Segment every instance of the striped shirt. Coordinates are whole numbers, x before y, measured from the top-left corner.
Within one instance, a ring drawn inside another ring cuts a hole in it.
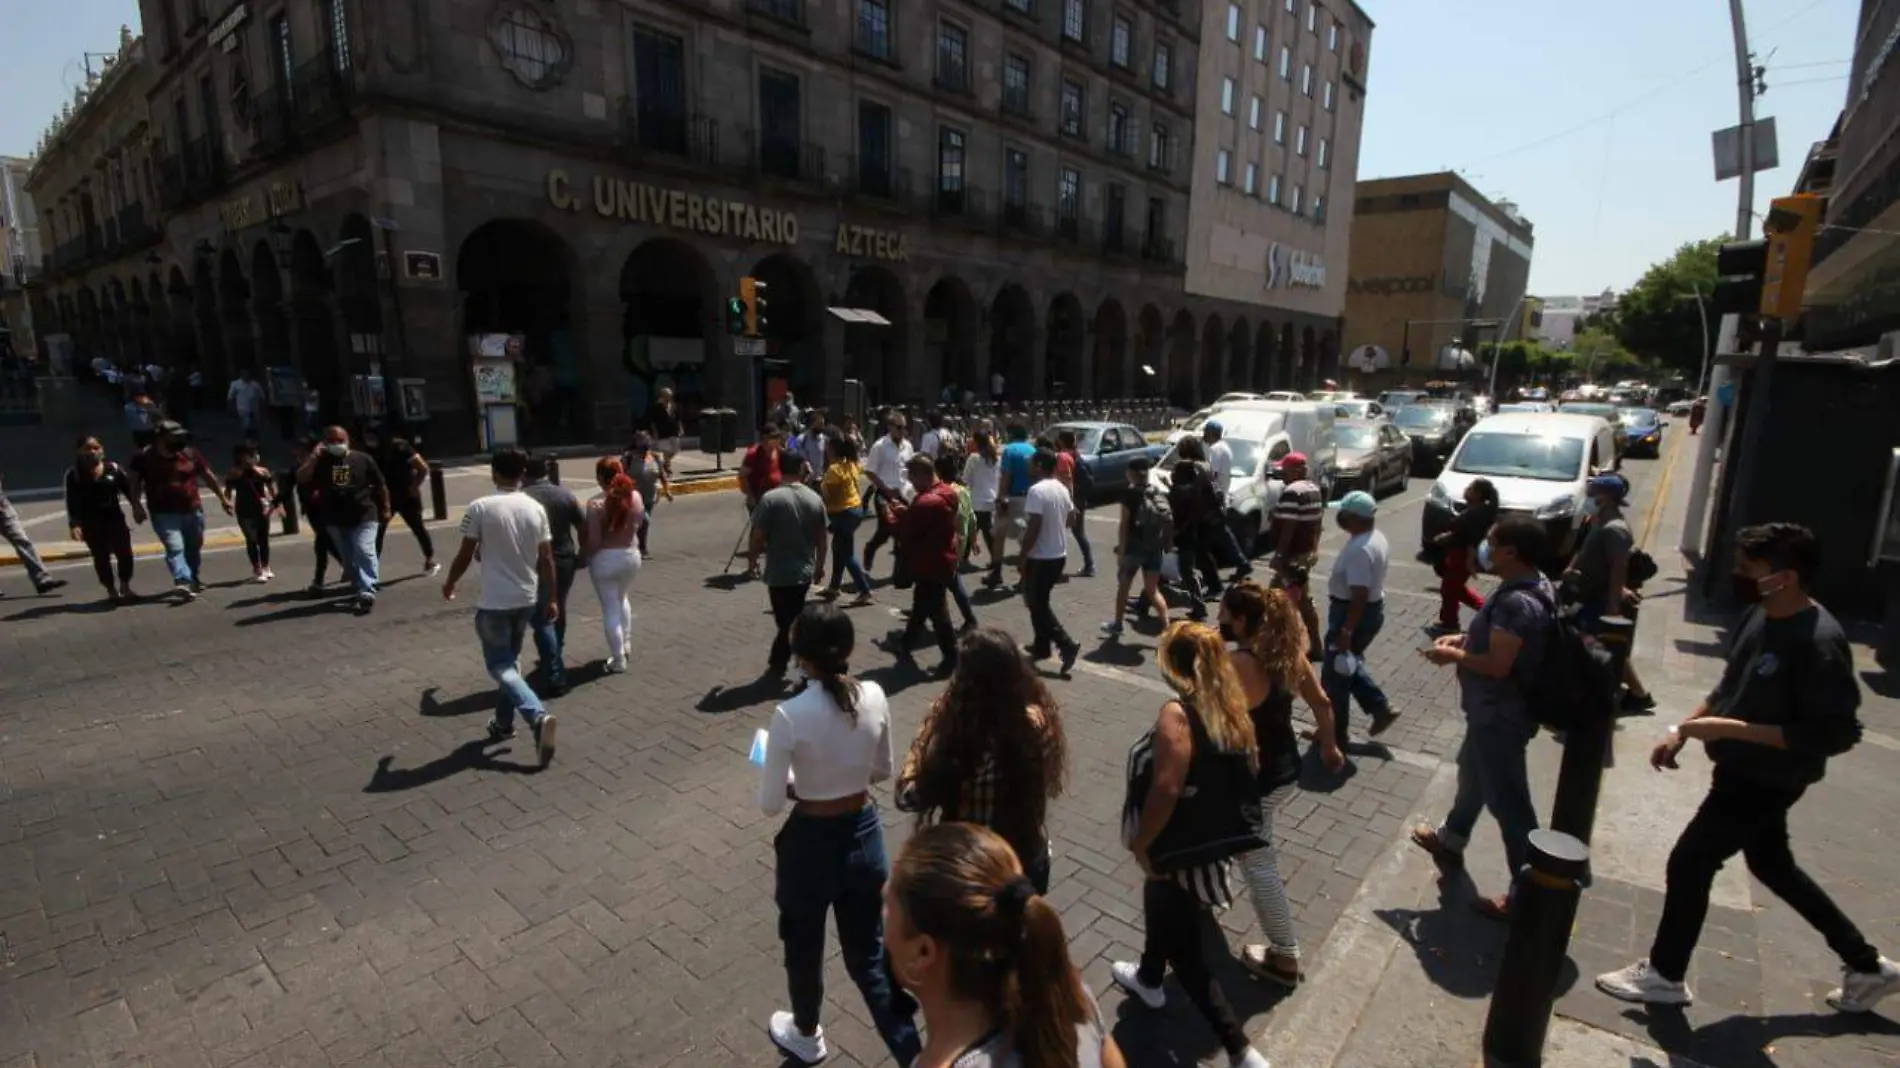
[[[1224,860],[1192,866],[1167,873],[1164,877],[1187,891],[1198,903],[1213,911],[1222,911],[1232,906],[1234,899],[1229,861]],[[1139,778],[1152,781],[1154,758],[1154,731],[1149,731],[1130,749],[1127,760],[1126,779],[1132,782]],[[1138,807],[1124,810],[1123,825],[1123,845],[1132,845],[1140,829],[1141,811]]]

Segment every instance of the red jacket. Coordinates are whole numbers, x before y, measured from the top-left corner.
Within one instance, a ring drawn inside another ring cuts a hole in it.
[[[741,476],[748,493],[756,500],[763,497],[764,493],[779,486],[782,480],[780,461],[780,448],[773,448],[768,453],[762,443],[748,447],[741,464]]]
[[[908,507],[899,514],[895,528],[895,536],[913,577],[919,580],[947,585],[954,580],[959,558],[956,542],[958,531],[958,504],[952,487],[940,483],[929,491],[918,495]]]

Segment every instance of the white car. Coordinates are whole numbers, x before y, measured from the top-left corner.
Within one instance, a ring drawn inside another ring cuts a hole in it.
[[[1553,553],[1550,567],[1567,560],[1576,547],[1576,522],[1586,497],[1586,484],[1592,475],[1613,462],[1617,452],[1616,431],[1608,421],[1595,415],[1557,413],[1503,413],[1480,420],[1461,440],[1431,488],[1422,516],[1424,544],[1446,529],[1463,508],[1466,489],[1478,478],[1488,479],[1498,491],[1501,512],[1527,514],[1546,524]]]
[[[1498,407],[1497,414],[1529,414],[1550,413],[1556,411],[1555,406],[1545,402],[1529,401],[1522,401],[1503,404]]]
[[[1337,464],[1333,405],[1256,401],[1227,406],[1217,413],[1224,439],[1234,454],[1234,467],[1226,504],[1229,516],[1246,546],[1266,527],[1266,520],[1285,485],[1278,477],[1278,462],[1294,450],[1307,455],[1309,476],[1330,498]],[[1179,453],[1178,445],[1171,447],[1150,472],[1150,484],[1165,490]]]
[[[1303,402],[1308,399],[1302,393],[1291,391],[1273,391],[1264,395],[1263,399],[1269,401],[1294,403]]]
[[[1666,414],[1673,416],[1686,416],[1690,414],[1693,408],[1694,400],[1678,400],[1667,405]]]
[[[1261,394],[1253,392],[1229,392],[1218,397],[1214,403],[1217,406],[1239,401],[1263,399]]]

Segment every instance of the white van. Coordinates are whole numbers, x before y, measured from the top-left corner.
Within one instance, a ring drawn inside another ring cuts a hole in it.
[[[1527,514],[1543,522],[1550,533],[1555,562],[1568,559],[1575,548],[1576,519],[1583,507],[1587,482],[1593,473],[1614,463],[1615,435],[1608,421],[1596,416],[1558,413],[1511,413],[1490,416],[1477,422],[1458,445],[1430,490],[1422,516],[1424,544],[1446,529],[1463,508],[1466,489],[1476,478],[1487,478],[1498,490],[1501,512]]]
[[[1266,520],[1285,484],[1278,478],[1278,463],[1295,450],[1308,456],[1309,476],[1330,499],[1336,475],[1335,406],[1329,403],[1264,401],[1240,401],[1223,406],[1211,415],[1222,424],[1222,436],[1233,452],[1235,464],[1227,502],[1228,514],[1245,547],[1267,526]],[[1178,458],[1179,437],[1150,474],[1151,483],[1164,489]]]

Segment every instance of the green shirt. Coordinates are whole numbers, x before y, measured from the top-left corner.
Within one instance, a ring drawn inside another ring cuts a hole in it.
[[[753,515],[753,525],[763,534],[765,545],[762,579],[769,587],[788,587],[812,584],[814,577],[815,555],[826,534],[826,514],[822,498],[808,486],[797,483],[780,486],[767,492],[760,500]]]

